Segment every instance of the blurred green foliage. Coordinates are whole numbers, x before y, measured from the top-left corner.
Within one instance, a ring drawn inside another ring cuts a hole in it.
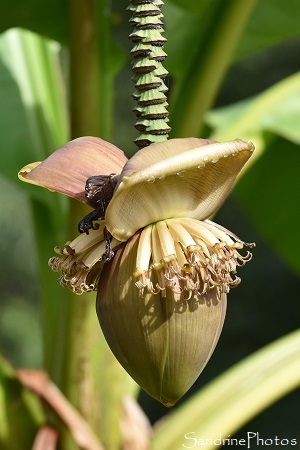
[[[39,284],[38,279],[36,247],[35,247],[32,218],[30,214],[30,204],[26,195],[19,189],[2,177],[0,181],[0,204],[6,207],[1,207],[0,224],[2,238],[0,242],[1,262],[1,274],[0,281],[1,291],[0,314],[0,336],[1,352],[13,363],[19,367],[42,367],[42,346],[40,322],[40,316],[41,312],[38,297]]]

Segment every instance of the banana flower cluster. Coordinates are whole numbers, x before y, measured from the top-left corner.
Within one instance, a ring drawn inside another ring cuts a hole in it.
[[[59,283],[78,294],[97,289],[97,313],[101,327],[109,345],[119,362],[145,391],[168,407],[174,405],[194,383],[213,353],[222,329],[226,311],[227,293],[241,281],[235,271],[252,258],[249,251],[242,252],[245,246],[251,247],[228,230],[209,219],[221,205],[233,186],[238,174],[252,154],[255,146],[249,141],[236,140],[222,143],[197,138],[173,139],[151,145],[140,150],[130,159],[119,149],[112,144],[96,137],[82,137],[69,142],[41,163],[32,163],[19,172],[19,179],[65,194],[83,202],[88,202],[85,190],[85,182],[90,176],[117,174],[117,183],[103,219],[85,233],[81,234],[61,248],[55,247],[57,255],[49,260],[51,268],[60,273]],[[114,254],[110,261],[106,260],[106,229],[112,238],[110,244]]]

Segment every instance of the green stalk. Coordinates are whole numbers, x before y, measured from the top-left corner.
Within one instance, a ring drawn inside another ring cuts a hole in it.
[[[71,108],[71,138],[87,135],[100,135],[100,82],[99,57],[98,50],[94,0],[88,0],[81,2],[70,0],[70,98]],[[71,292],[67,292],[66,306],[67,310],[65,328],[65,351],[63,356],[65,367],[63,391],[69,400],[92,427],[95,431],[99,431],[95,425],[101,423],[100,417],[96,417],[99,410],[99,392],[95,392],[94,386],[96,375],[100,376],[100,370],[96,371],[97,364],[93,358],[93,347],[97,345],[100,333],[95,312],[95,297],[91,294],[83,294],[80,298]],[[77,235],[76,224],[86,214],[84,207],[77,202],[70,201],[70,206],[68,232],[71,237]],[[72,450],[77,448],[67,430],[63,430],[62,436],[63,448]]]
[[[214,26],[209,29],[209,34],[204,41],[206,45],[204,50],[201,46],[196,56],[195,54],[194,63],[181,86],[181,88],[176,97],[175,103],[172,105],[171,118],[171,125],[177,136],[184,137],[195,136],[199,136],[202,127],[204,114],[212,105],[227,69],[231,61],[232,54],[237,44],[243,30],[256,4],[256,0],[228,0],[222,3],[215,15],[215,21]]]
[[[113,81],[111,65],[111,56],[112,50],[111,45],[110,32],[109,2],[105,0],[89,0],[82,2],[70,1],[70,90],[71,112],[71,132],[72,138],[87,135],[100,136],[104,139],[111,140],[111,135],[113,106]]]
[[[167,107],[168,107],[166,93],[168,89],[163,80],[168,74],[162,63],[165,59],[167,55],[163,50],[163,45],[166,41],[162,34],[164,33],[164,27],[162,9],[164,2],[161,0],[151,0],[147,2],[143,0],[137,0],[130,2],[128,9],[132,14],[130,22],[134,28],[133,31],[129,36],[134,45],[132,49],[131,54],[134,58],[132,67],[133,73],[132,79],[135,83],[135,90],[132,97],[137,101],[137,106],[134,110],[137,117],[135,127],[141,134],[134,140],[138,147],[144,147],[152,143],[159,142],[166,140],[170,131]]]
[[[86,0],[83,2],[74,0],[70,0],[70,87],[71,109],[71,132],[72,138],[88,134],[97,136],[100,135],[100,106],[99,108],[100,94],[99,90],[101,73],[99,67],[97,36],[97,32],[95,18],[95,6],[93,0]]]
[[[95,294],[90,293],[77,296],[69,291],[67,295],[66,306],[64,361],[65,368],[63,390],[67,397],[94,430],[107,449],[116,450],[120,448],[120,422],[125,382],[128,376],[115,359],[105,341],[97,319],[95,307]],[[92,0],[82,2],[71,0],[70,5],[70,59],[71,113],[71,129],[73,138],[86,135],[100,136],[109,139],[111,118],[106,118],[112,111],[111,103],[113,99],[112,92],[102,93],[103,86],[108,86],[108,81],[105,77],[108,61],[108,55],[102,45],[98,45],[98,24],[102,19],[99,15],[105,15],[106,0],[97,4]],[[78,235],[77,226],[79,220],[88,213],[87,207],[71,200],[69,218],[69,238]],[[63,447],[69,450],[77,448],[65,429],[63,436]],[[95,168],[95,173],[90,175],[99,175],[99,169]]]
[[[48,233],[57,243],[66,238],[57,232],[58,227],[56,221],[57,215],[53,209],[33,198],[31,202],[32,207],[35,238],[38,244],[37,249],[39,265],[39,277],[41,288],[42,312],[43,352],[43,365],[53,381],[60,387],[62,382],[63,362],[64,345],[63,330],[65,318],[65,299],[66,291],[63,291],[56,282],[57,274],[52,273],[46,263],[52,255],[54,246],[52,240],[45,238],[45,233]]]

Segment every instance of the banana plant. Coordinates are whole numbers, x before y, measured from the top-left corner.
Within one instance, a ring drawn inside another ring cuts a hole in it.
[[[153,397],[170,407],[189,389],[210,358],[220,335],[225,315],[227,293],[240,281],[234,272],[251,257],[238,253],[247,245],[232,232],[210,220],[238,178],[238,185],[234,192],[278,252],[298,274],[300,264],[295,251],[298,212],[284,200],[300,194],[297,179],[299,131],[295,118],[299,112],[299,75],[292,75],[259,95],[228,107],[212,108],[230,64],[255,52],[300,34],[295,12],[300,6],[294,1],[287,5],[280,0],[261,3],[254,0],[204,1],[130,1],[127,13],[123,2],[102,0],[98,2],[54,2],[6,5],[1,24],[0,52],[4,102],[2,144],[4,158],[2,172],[12,183],[17,183],[16,172],[24,166],[20,173],[21,180],[67,195],[63,196],[34,186],[18,186],[30,199],[39,272],[40,297],[43,313],[43,371],[16,370],[1,359],[1,414],[0,441],[2,448],[17,449],[26,442],[27,448],[95,449],[144,448],[163,449],[182,448],[183,436],[192,429],[198,437],[217,439],[217,433],[232,434],[255,415],[300,384],[299,335],[297,331],[265,347],[215,379],[153,428],[136,401],[140,386]],[[118,76],[128,77],[129,52],[124,43],[129,34],[132,42],[131,54],[134,86],[126,83],[116,90]],[[290,174],[285,183],[274,186],[272,172]],[[49,260],[52,268],[61,273],[59,286],[47,263],[55,244],[57,255]],[[278,20],[274,28],[269,20],[270,14],[280,17],[284,10],[286,21]],[[133,131],[130,95],[132,91],[137,134]],[[270,228],[269,217],[279,218]],[[289,234],[282,230],[288,220]],[[97,321],[95,301],[102,331]],[[136,153],[134,141],[141,149]]]

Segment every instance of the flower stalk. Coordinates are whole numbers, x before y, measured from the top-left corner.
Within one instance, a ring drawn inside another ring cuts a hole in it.
[[[127,9],[133,14],[129,22],[134,28],[129,37],[134,44],[131,53],[134,59],[132,68],[133,72],[133,80],[135,84],[135,90],[132,97],[137,101],[137,105],[134,109],[137,119],[134,127],[141,133],[135,142],[139,147],[144,147],[152,143],[166,140],[171,129],[168,124],[167,98],[166,94],[168,89],[164,82],[164,80],[168,73],[163,66],[163,62],[167,56],[163,49],[166,39],[162,35],[164,32],[163,15],[161,10],[163,5],[163,0],[133,0]]]

